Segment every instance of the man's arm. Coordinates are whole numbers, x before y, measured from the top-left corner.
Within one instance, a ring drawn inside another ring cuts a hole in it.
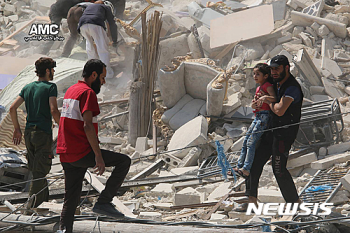
[[[20,105],[24,102],[24,99],[20,96],[18,96],[10,108],[10,114],[14,127],[13,137],[13,141],[15,145],[19,145],[21,141],[22,137],[22,133],[20,127],[17,114],[17,110]]]
[[[96,164],[94,168],[95,170],[96,168],[95,172],[98,172],[98,175],[102,175],[104,173],[105,169],[105,165],[99,145],[95,129],[93,125],[93,115],[92,111],[86,111],[83,113],[84,129],[85,133],[90,144],[90,145],[94,151]]]
[[[293,102],[293,98],[289,97],[283,96],[280,101],[281,102],[275,103],[271,103],[272,102],[268,101],[269,103],[268,103],[272,111],[278,116],[283,116],[288,108],[291,104]]]
[[[57,98],[52,96],[53,97],[49,97],[49,102],[51,113],[56,123],[59,124],[60,118],[60,113],[57,106]]]

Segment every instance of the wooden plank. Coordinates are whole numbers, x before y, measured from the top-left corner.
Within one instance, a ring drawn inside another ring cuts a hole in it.
[[[2,42],[7,45],[12,45],[13,46],[17,45],[18,41],[13,39],[7,39]]]
[[[272,5],[263,5],[231,14],[225,16],[217,19],[211,20],[210,27],[210,48],[216,48],[224,45],[228,45],[240,41],[254,38],[271,33],[274,29],[273,9]],[[255,15],[259,15],[260,20],[256,20],[256,17],[251,17]]]
[[[100,193],[104,190],[105,186],[97,179],[96,175],[92,173],[89,171],[88,170],[85,174],[85,179]],[[133,214],[130,209],[125,206],[117,197],[114,197],[112,201],[112,202],[120,212],[129,217],[131,217],[135,218],[137,216]],[[91,175],[91,179],[90,177]]]

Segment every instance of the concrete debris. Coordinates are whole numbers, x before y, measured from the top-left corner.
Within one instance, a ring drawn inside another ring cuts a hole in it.
[[[279,54],[288,57],[291,72],[301,86],[304,96],[304,104],[337,99],[339,103],[339,113],[350,112],[350,49],[349,4],[344,0],[339,1],[339,5],[329,6],[330,1],[294,0],[266,0],[226,1],[158,0],[153,2],[164,6],[154,5],[148,10],[147,17],[156,9],[163,12],[160,45],[160,54],[154,96],[155,102],[149,106],[154,110],[146,135],[136,135],[134,145],[128,141],[130,125],[128,115],[114,116],[129,111],[130,83],[136,79],[135,68],[143,65],[138,55],[134,58],[142,31],[140,21],[132,22],[142,10],[148,6],[149,1],[129,0],[126,4],[123,20],[129,23],[118,27],[121,42],[117,52],[110,47],[111,65],[116,74],[116,78],[108,79],[97,96],[100,104],[100,114],[98,118],[100,148],[126,154],[132,159],[132,165],[127,176],[125,193],[113,201],[129,215],[138,215],[138,218],[157,221],[203,221],[203,217],[214,209],[208,222],[218,224],[262,223],[263,218],[236,211],[238,204],[246,202],[246,197],[229,196],[240,191],[245,191],[245,183],[239,179],[237,183],[224,181],[215,158],[217,154],[215,140],[223,145],[225,155],[230,157],[234,166],[242,148],[245,135],[254,115],[250,106],[257,86],[253,78],[253,68],[258,63],[268,63],[271,58]],[[10,106],[26,84],[36,80],[34,62],[41,56],[51,56],[57,63],[53,82],[58,86],[58,107],[62,108],[64,95],[67,89],[81,78],[83,67],[87,59],[86,51],[79,38],[69,58],[61,58],[63,44],[57,40],[48,54],[40,54],[44,41],[24,41],[32,24],[49,23],[49,8],[56,0],[10,1],[0,0],[0,63],[6,65],[0,67],[0,186],[31,180],[26,163],[24,140],[17,146],[12,143],[13,126],[9,111]],[[317,127],[310,127],[302,132],[309,144],[305,144],[305,149],[314,148],[305,153],[294,145],[291,152],[299,154],[288,159],[287,166],[299,193],[320,169],[349,169],[350,151],[350,115],[342,115],[344,126],[336,140],[329,135],[329,129],[316,117]],[[260,203],[285,203],[271,167],[268,163],[264,168],[259,182],[258,199]],[[350,175],[346,175],[340,179],[342,186],[331,201],[335,206],[332,210],[344,216],[350,214]],[[62,211],[62,200],[58,198],[43,203],[37,212],[50,211],[57,215]],[[25,183],[0,190],[0,202],[3,195],[22,195],[29,189]],[[97,198],[89,195],[76,214],[92,214],[91,207]],[[109,169],[100,177],[92,176],[100,191],[113,169]],[[50,175],[64,172],[59,160],[59,155],[55,155]],[[63,18],[58,35],[68,39],[69,32],[67,21]],[[21,128],[24,133],[26,114],[23,108],[18,113]],[[58,190],[64,190],[64,181],[60,180],[52,186]],[[331,137],[327,143],[317,144],[320,137]],[[279,221],[274,217],[263,217],[267,221]],[[57,136],[57,128],[53,128],[55,139]],[[192,25],[197,27],[198,36],[193,29]],[[313,109],[306,113],[313,117]],[[224,198],[224,202],[216,204]]]

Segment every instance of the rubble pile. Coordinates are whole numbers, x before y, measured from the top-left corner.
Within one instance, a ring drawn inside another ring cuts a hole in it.
[[[117,23],[125,46],[120,49],[122,54],[112,51],[111,64],[118,75],[102,87],[99,99],[101,112],[98,117],[101,148],[129,155],[132,160],[132,165],[118,197],[121,202],[119,208],[127,207],[128,213],[141,219],[160,221],[206,221],[210,223],[230,225],[266,221],[281,221],[280,216],[252,216],[236,210],[239,205],[247,201],[243,179],[223,178],[216,159],[217,154],[215,140],[223,145],[225,154],[232,165],[237,161],[247,129],[254,115],[250,106],[256,87],[252,75],[254,66],[261,62],[265,63],[278,54],[285,55],[290,62],[291,72],[301,86],[304,96],[304,107],[313,106],[320,111],[309,112],[314,123],[303,125],[291,152],[287,167],[293,178],[299,193],[304,193],[311,180],[318,176],[320,169],[332,172],[345,172],[337,181],[339,185],[329,202],[334,204],[332,211],[343,216],[350,216],[350,175],[346,174],[349,169],[350,151],[350,114],[350,78],[350,1],[345,0],[333,1],[291,0],[221,1],[191,0],[154,1],[152,7],[147,12],[148,17],[155,10],[163,12],[163,26],[161,31],[159,72],[156,84],[155,104],[149,134],[137,138],[136,145],[129,144],[128,135],[129,125],[128,110],[129,85],[134,80],[133,73],[134,48],[140,41],[141,25],[140,20],[133,21],[150,2],[129,0],[126,4],[123,20]],[[17,1],[0,1],[0,56],[32,59],[39,53],[42,43],[38,41],[24,42],[23,37],[27,36],[28,23],[39,16],[47,16],[53,0]],[[283,203],[284,201],[274,177],[271,165],[267,162],[260,179],[258,201],[264,203]],[[60,77],[58,107],[62,107],[62,98],[68,87],[80,78],[81,70]],[[48,202],[38,208],[49,208],[53,214],[59,214],[62,208],[62,198]],[[85,61],[87,57],[80,40],[69,59]],[[80,214],[92,214],[91,207],[97,198],[89,196],[80,208]],[[62,45],[57,41],[48,55],[55,59],[61,59]],[[0,107],[4,104],[2,120],[8,110],[9,96],[3,98],[0,91]],[[63,172],[57,156],[51,171],[52,175]],[[63,20],[60,32],[64,38],[68,37],[67,22]],[[104,184],[112,171],[107,169],[103,176],[96,178]],[[15,152],[0,148],[0,158]],[[51,190],[63,188],[63,180],[50,187]],[[4,199],[12,189],[4,189],[0,199]],[[13,133],[8,131],[4,136],[0,132],[0,147],[2,139]],[[17,87],[22,80],[15,79],[12,88]],[[0,171],[8,168],[0,162]],[[37,19],[48,22],[48,17]],[[152,132],[152,122],[157,130]],[[328,110],[322,110],[327,105]]]

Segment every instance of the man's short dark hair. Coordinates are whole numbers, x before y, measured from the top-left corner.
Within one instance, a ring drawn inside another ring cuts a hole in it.
[[[41,77],[45,77],[46,71],[46,69],[50,69],[56,67],[56,63],[53,59],[46,57],[40,57],[35,63],[36,71],[35,71],[38,76]]]
[[[85,78],[89,78],[92,74],[95,71],[98,75],[102,74],[103,70],[103,67],[107,67],[106,66],[101,60],[97,59],[91,59],[87,61],[84,67],[82,76]]]

